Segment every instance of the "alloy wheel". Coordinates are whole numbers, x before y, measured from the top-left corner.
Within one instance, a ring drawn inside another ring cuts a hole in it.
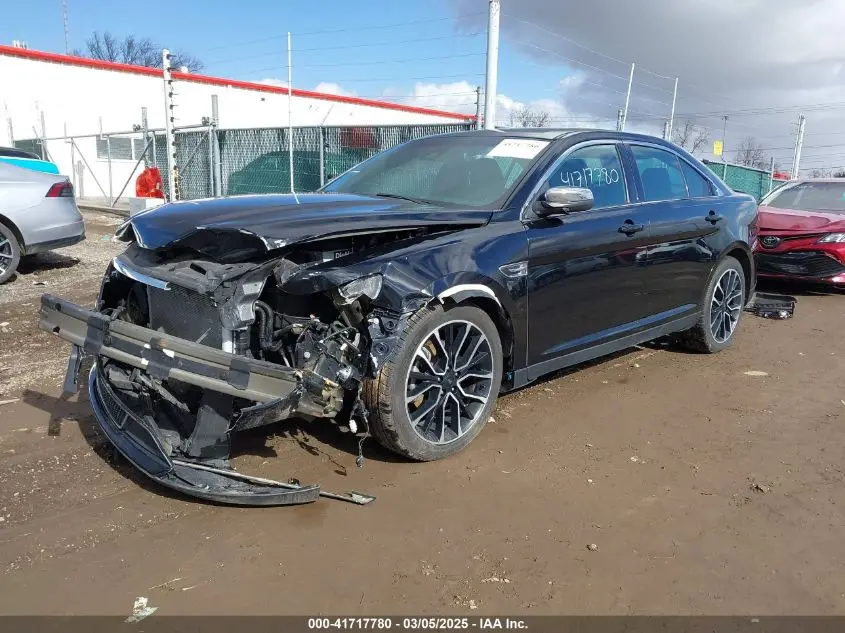
[[[12,246],[10,241],[6,235],[0,230],[0,277],[5,273],[13,258]]]
[[[743,283],[740,273],[731,267],[724,272],[716,283],[711,300],[710,319],[711,333],[717,343],[724,343],[732,336],[740,317],[743,305]]]
[[[457,320],[440,325],[423,340],[414,353],[405,382],[405,400],[407,413],[415,431],[423,440],[436,444],[447,444],[460,438],[476,424],[493,392],[494,362],[490,343],[485,334],[475,325],[467,321]]]

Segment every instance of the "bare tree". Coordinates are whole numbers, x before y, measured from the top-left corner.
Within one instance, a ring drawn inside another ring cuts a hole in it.
[[[751,136],[746,136],[738,146],[736,152],[736,159],[737,164],[759,169],[768,169],[770,165],[770,158],[765,155],[762,147],[756,139]]]
[[[822,169],[816,168],[811,171],[811,178],[822,178],[839,177],[832,173],[832,170],[828,169]]]
[[[509,116],[509,122],[511,127],[546,127],[549,123],[551,119],[550,113],[543,110],[536,110],[530,107],[519,107],[511,110]]]
[[[675,127],[673,131],[673,142],[694,154],[704,147],[709,141],[709,133],[706,129],[697,125],[690,120],[686,120],[683,125]]]
[[[833,173],[832,177],[837,178],[845,178],[845,170],[839,169]]]
[[[158,68],[162,67],[161,48],[149,38],[138,38],[131,34],[121,38],[107,32],[102,33],[94,32],[92,36],[86,40],[86,51],[75,50],[75,54],[101,60]],[[192,71],[200,71],[205,65],[197,58],[183,52],[177,51],[172,53],[171,61],[174,68],[186,66]]]

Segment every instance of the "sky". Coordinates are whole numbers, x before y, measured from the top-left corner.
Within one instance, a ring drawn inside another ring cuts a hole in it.
[[[552,125],[605,126],[615,123],[617,109],[624,105],[630,63],[636,62],[627,129],[659,134],[670,113],[674,78],[678,77],[677,124],[689,121],[707,131],[712,140],[724,137],[728,159],[744,137],[752,136],[783,168],[790,166],[798,113],[807,115],[803,168],[833,169],[845,165],[845,53],[839,27],[845,20],[845,0],[710,0],[703,2],[668,0],[596,0],[587,5],[573,0],[502,0],[497,121],[507,125],[511,111],[526,107],[550,114]],[[205,62],[204,74],[283,84],[287,77],[286,32],[293,33],[293,86],[473,113],[476,107],[475,87],[484,84],[487,0],[374,0],[303,2],[299,0],[181,0],[177,3],[152,0],[118,9],[118,0],[68,0],[71,49],[81,48],[94,30],[151,37],[159,45],[188,52]],[[32,49],[64,52],[61,0],[1,0],[0,43],[24,39]]]

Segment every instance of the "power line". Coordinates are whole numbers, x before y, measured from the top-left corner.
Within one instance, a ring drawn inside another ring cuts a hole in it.
[[[307,68],[328,68],[352,66],[375,65],[379,65],[391,63],[402,63],[420,61],[426,61],[463,58],[485,56],[483,51],[478,53],[471,53],[455,55],[451,55],[424,57],[405,58],[397,59],[387,59],[358,62],[352,62],[328,64],[295,64],[296,69]]]
[[[628,66],[632,63],[628,61],[624,61],[588,47],[568,37],[537,24],[528,20],[515,17],[513,14],[503,13],[503,15],[516,21],[519,22],[530,25],[538,29],[568,42],[578,47],[588,51],[603,58]]]
[[[382,95],[354,95],[366,98],[400,99],[417,99],[439,97],[448,97],[461,96],[476,95],[475,91],[471,92],[447,93],[423,94],[425,95],[417,94],[391,95],[380,94]]]
[[[297,37],[334,33],[348,32],[353,31],[357,32],[369,30],[378,30],[418,24],[459,20],[466,17],[470,17],[487,13],[484,11],[480,11],[460,15],[440,18],[435,18],[387,24],[351,27],[296,33],[292,33]],[[279,35],[251,40],[227,44],[206,49],[208,51],[222,50],[227,48],[238,47],[251,44],[273,41],[286,38],[286,35]]]
[[[621,80],[628,81],[628,77],[616,74],[612,72],[576,59],[568,57],[549,49],[541,47],[531,43],[515,40],[515,43],[524,46],[538,50],[555,56],[564,60],[593,70]]]
[[[716,112],[699,112],[681,113],[679,116],[706,118],[728,115],[738,116],[743,115],[760,115],[786,113],[801,111],[829,110],[836,109],[845,108],[845,102],[828,102],[830,103],[797,105],[789,106],[777,106],[729,110],[724,110]]]
[[[632,61],[625,61],[589,47],[573,39],[556,32],[534,22],[517,17],[511,14],[504,13],[504,15],[518,22],[530,25],[546,33],[550,34],[598,56],[629,67]],[[642,71],[662,79],[671,80],[675,79],[639,66],[637,68]]]
[[[346,45],[342,45],[327,47],[301,48],[294,48],[294,52],[300,52],[348,49],[353,48],[360,48],[373,47],[387,45],[400,45],[412,42],[435,41],[435,40],[452,39],[457,36],[451,33],[450,35],[431,37],[407,39],[398,41],[394,40],[388,41],[373,42],[361,44]],[[460,35],[464,37],[469,37],[484,34],[484,31],[477,31]]]
[[[295,52],[301,52],[322,51],[359,48],[363,48],[403,44],[414,42],[420,42],[441,40],[455,38],[454,34],[444,36],[428,37],[407,39],[400,41],[395,40],[342,45],[325,47],[297,48],[291,49]],[[281,56],[281,52],[275,51],[260,53],[237,57],[211,61],[208,65],[220,65],[232,62],[241,61],[271,56]],[[479,31],[465,34],[463,35],[469,37],[482,34],[484,32]]]
[[[466,74],[468,73],[459,73],[461,74],[447,75],[424,76],[410,77],[387,77],[365,78],[333,78],[330,82],[368,82],[391,81],[414,81],[421,80],[444,79],[448,79],[470,77],[479,77],[484,76],[484,73]]]
[[[440,97],[450,97],[476,95],[475,91],[471,92],[449,93],[417,94],[402,94],[398,95],[386,94],[359,94],[355,93],[347,95],[339,95],[342,96],[349,96],[355,98],[375,99],[386,100],[422,100]],[[449,107],[457,105],[475,105],[476,101],[472,100],[459,103],[447,103]],[[314,89],[308,91],[316,92]],[[326,94],[333,94],[331,93],[323,93]]]

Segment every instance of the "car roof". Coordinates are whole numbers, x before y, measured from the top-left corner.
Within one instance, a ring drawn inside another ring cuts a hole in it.
[[[41,160],[36,154],[17,148],[11,147],[6,147],[0,146],[0,156],[6,157],[23,158],[36,159]]]
[[[520,137],[544,140],[554,140],[581,135],[583,136],[598,137],[624,141],[641,141],[660,144],[669,147],[675,147],[669,142],[656,136],[598,128],[534,128],[501,128],[463,131],[446,134],[452,136],[501,136]]]
[[[835,178],[832,177],[828,178],[805,178],[794,180],[788,181],[784,184],[791,184],[814,183],[834,183],[841,184],[845,185],[845,178]]]

